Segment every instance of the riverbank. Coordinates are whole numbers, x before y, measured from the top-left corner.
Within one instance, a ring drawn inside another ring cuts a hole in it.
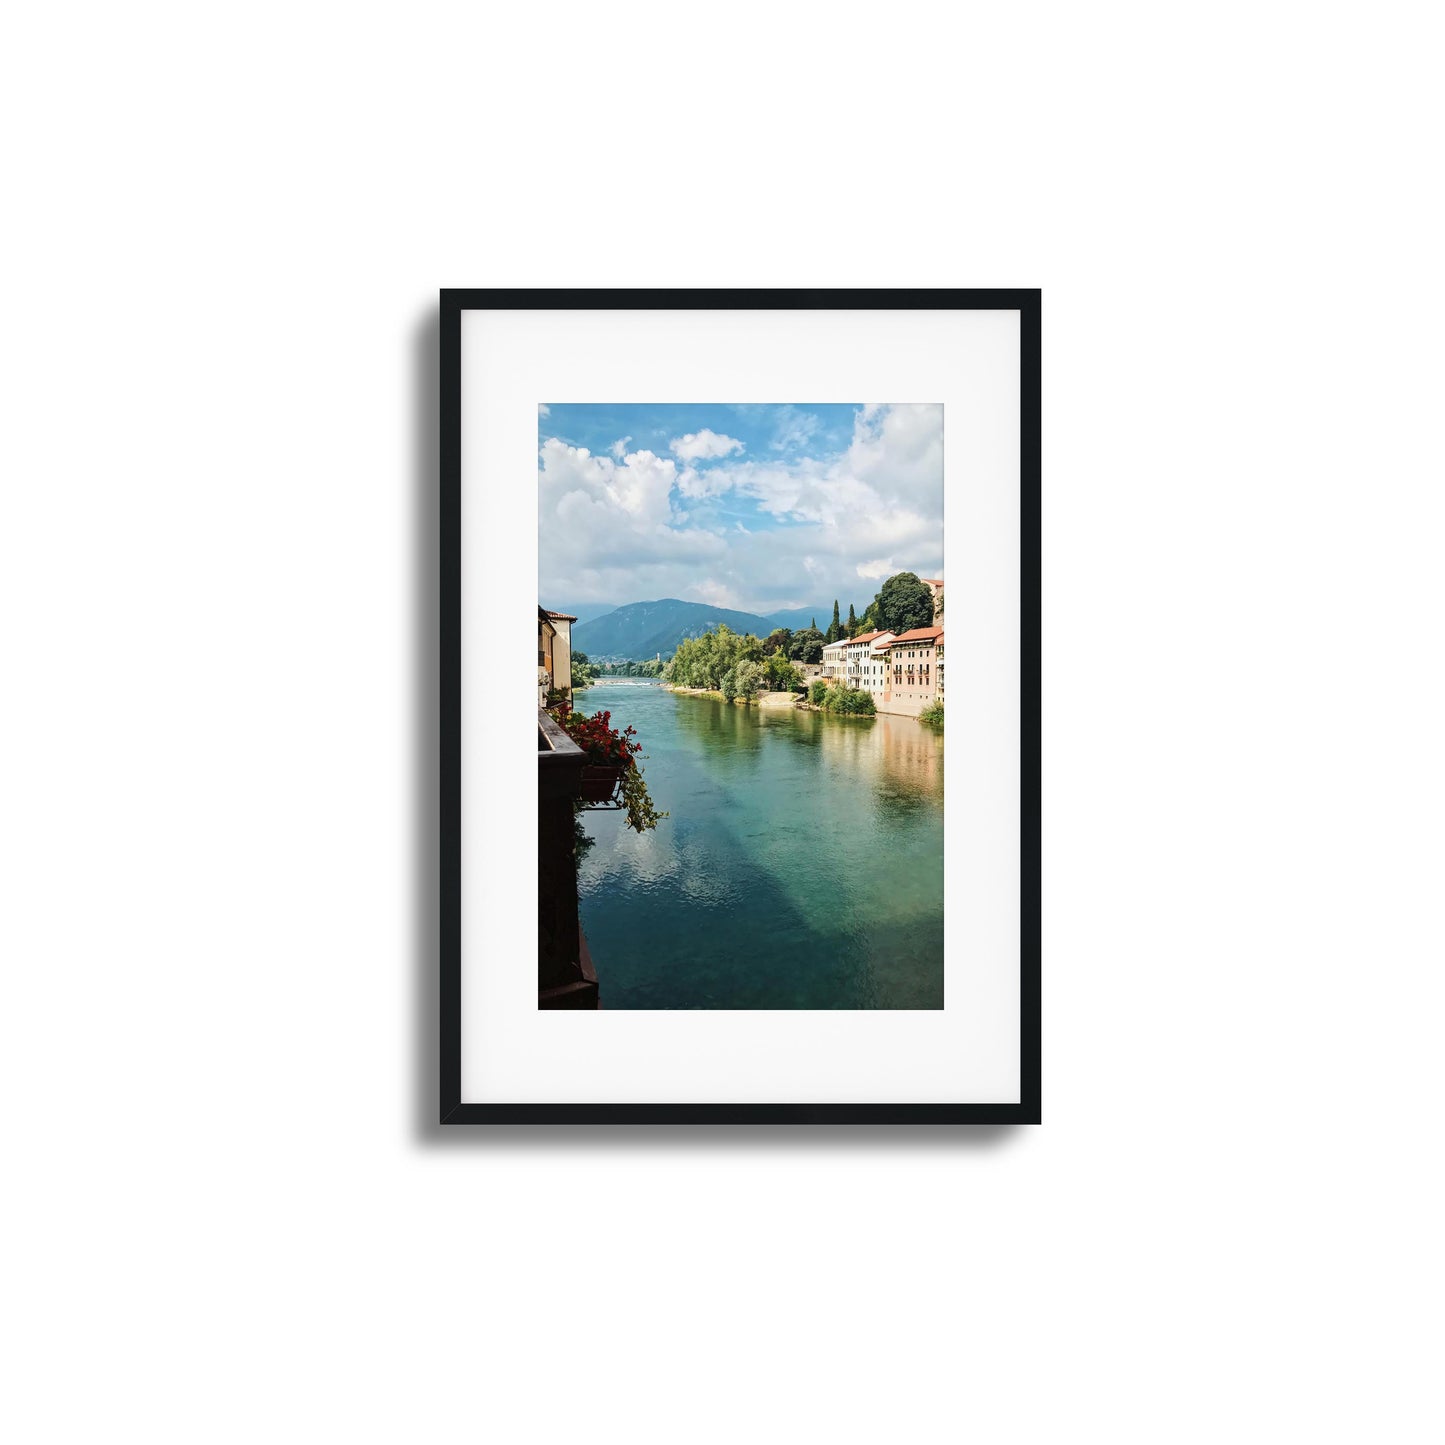
[[[734,699],[734,705],[743,706],[755,705],[763,709],[791,708],[798,705],[797,695],[790,691],[759,693],[753,701],[741,697]],[[666,690],[682,695],[710,698],[720,701],[726,701],[720,691],[715,690],[684,687],[671,684],[664,684]]]

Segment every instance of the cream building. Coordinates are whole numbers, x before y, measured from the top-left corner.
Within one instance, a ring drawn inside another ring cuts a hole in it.
[[[538,672],[539,708],[545,708],[548,691],[554,689],[566,693],[570,705],[572,699],[570,626],[578,619],[574,616],[544,609],[538,605]]]
[[[890,632],[875,631],[858,635],[845,644],[845,677],[851,685],[870,692],[878,703],[886,686],[887,676],[884,649],[894,635]]]

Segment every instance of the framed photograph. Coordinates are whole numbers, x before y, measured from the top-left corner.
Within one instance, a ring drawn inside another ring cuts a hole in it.
[[[1040,1121],[1039,674],[1040,294],[1037,290],[651,291],[444,290],[441,294],[441,1118],[444,1123],[1036,1123]]]

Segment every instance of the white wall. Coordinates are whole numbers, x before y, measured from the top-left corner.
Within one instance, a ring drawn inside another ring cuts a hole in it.
[[[5,1103],[4,1433],[13,1440],[659,1442],[1405,1441],[1439,1438],[1441,874],[1439,361],[1438,52],[1405,6],[1362,14],[1285,6],[965,8],[903,3],[887,10],[639,7],[28,7],[9,21],[0,555],[5,626],[0,1041]],[[980,285],[1046,287],[1046,1124],[1040,1130],[448,1135],[431,1128],[435,830],[433,298],[437,285]]]

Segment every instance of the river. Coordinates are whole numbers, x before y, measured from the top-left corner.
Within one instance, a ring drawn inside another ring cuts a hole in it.
[[[762,710],[631,682],[602,683],[577,694],[576,707],[589,714],[610,709],[613,726],[635,725],[643,745],[642,766],[656,808],[670,814],[652,831],[638,836],[617,812],[586,812],[582,825],[596,841],[579,870],[580,915],[598,974],[603,1009],[937,1009],[943,1007],[943,738],[912,718],[843,719],[796,709]]]

